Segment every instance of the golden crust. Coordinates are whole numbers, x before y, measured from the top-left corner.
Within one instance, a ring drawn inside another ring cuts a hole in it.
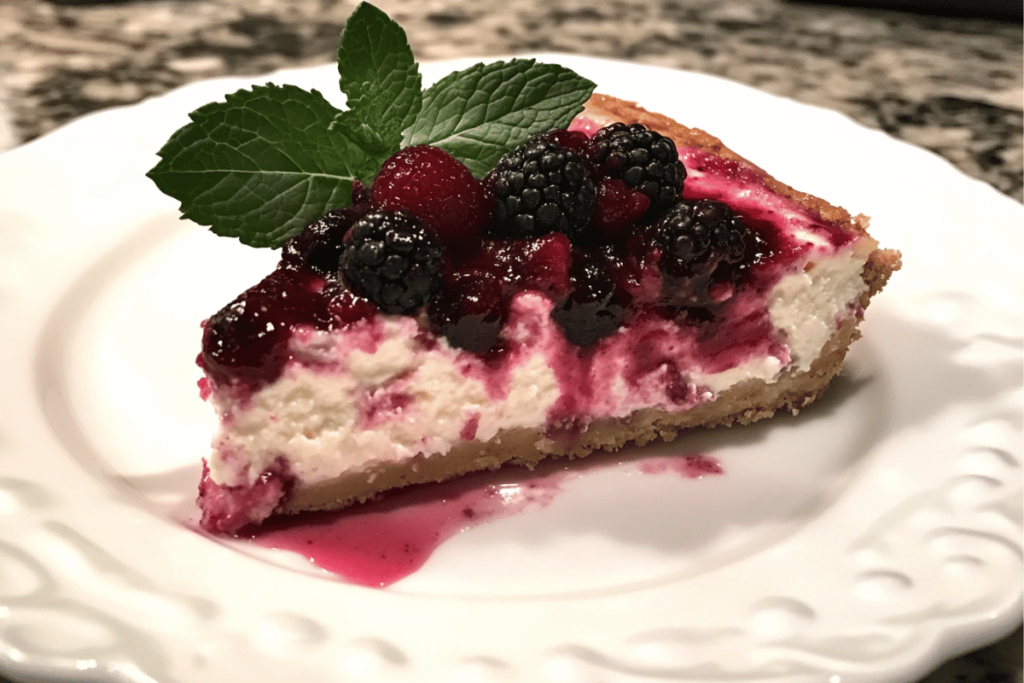
[[[815,401],[841,369],[850,344],[859,337],[860,315],[843,322],[807,371],[786,373],[773,384],[751,379],[724,392],[714,400],[679,414],[653,409],[640,410],[624,420],[604,419],[595,420],[581,433],[556,439],[534,430],[520,429],[504,431],[488,442],[466,442],[456,445],[447,454],[429,457],[418,456],[407,462],[381,465],[371,473],[325,482],[295,492],[279,512],[291,513],[311,509],[336,509],[372,498],[386,490],[412,484],[442,481],[475,471],[497,468],[507,463],[532,466],[549,457],[579,458],[600,450],[616,450],[629,443],[643,444],[657,440],[672,440],[684,429],[748,423],[771,416],[779,410],[797,411]],[[720,140],[703,131],[687,127],[659,114],[651,113],[630,102],[603,95],[594,95],[585,107],[585,116],[602,126],[612,122],[641,123],[675,140],[679,146],[694,147],[743,164],[759,173],[767,186],[843,229],[863,236],[871,249],[862,276],[867,288],[859,302],[863,310],[901,264],[898,251],[880,249],[867,233],[868,219],[864,215],[852,216],[845,210],[786,185],[726,147]]]

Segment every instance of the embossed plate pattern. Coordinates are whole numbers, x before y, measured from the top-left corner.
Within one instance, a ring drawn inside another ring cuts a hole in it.
[[[872,217],[876,238],[904,252],[905,266],[871,308],[847,370],[823,401],[801,414],[748,428],[691,435],[665,451],[708,452],[721,460],[726,475],[702,480],[644,477],[616,465],[581,474],[546,508],[477,528],[448,542],[421,571],[384,591],[342,584],[289,556],[210,539],[187,528],[195,482],[213,418],[195,395],[198,322],[268,269],[274,255],[248,250],[177,218],[176,206],[144,178],[160,145],[193,108],[253,81],[293,82],[335,93],[333,68],[324,67],[253,79],[203,82],[133,107],[99,113],[0,157],[0,647],[0,671],[14,678],[181,683],[284,680],[609,682],[658,680],[880,683],[912,680],[944,658],[994,639],[1014,628],[1021,614],[1022,291],[1022,207],[929,154],[825,112],[707,76],[576,57],[550,56],[596,80],[600,88],[714,133],[786,182]],[[429,79],[467,63],[426,64]]]

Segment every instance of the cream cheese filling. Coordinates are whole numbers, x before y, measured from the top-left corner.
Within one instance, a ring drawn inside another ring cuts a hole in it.
[[[450,347],[443,338],[429,346],[419,342],[419,323],[410,317],[384,316],[338,331],[295,334],[291,343],[294,358],[278,380],[260,389],[243,405],[216,393],[211,398],[223,418],[208,461],[213,482],[232,486],[250,484],[279,456],[287,457],[292,474],[304,485],[329,480],[347,473],[372,470],[375,464],[446,452],[463,439],[489,440],[502,430],[515,428],[544,429],[564,394],[565,379],[558,376],[556,359],[566,343],[550,317],[551,302],[537,293],[525,293],[514,300],[507,334],[517,342],[500,378],[479,358]],[[788,370],[806,371],[841,322],[857,313],[857,301],[866,288],[861,275],[872,241],[859,239],[834,254],[812,255],[779,280],[767,301],[769,319],[788,354],[757,354],[718,372],[701,371],[699,362],[685,367],[693,402],[686,406],[671,396],[663,367],[640,380],[626,381],[629,353],[636,353],[628,329],[603,344],[586,379],[595,387],[587,408],[594,417],[624,417],[645,406],[682,411],[750,378],[772,383]]]

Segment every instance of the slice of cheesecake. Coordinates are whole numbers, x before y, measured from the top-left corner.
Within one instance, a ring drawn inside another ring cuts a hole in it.
[[[481,182],[445,152],[428,147],[407,148],[385,163],[372,188],[356,191],[352,205],[328,214],[285,243],[279,268],[206,321],[201,358],[203,393],[221,418],[200,486],[203,527],[229,533],[275,514],[346,507],[396,487],[439,481],[508,463],[531,466],[548,457],[582,457],[592,452],[675,437],[686,428],[753,422],[783,410],[797,411],[815,400],[839,371],[868,303],[900,265],[898,252],[880,249],[867,232],[868,220],[784,185],[707,134],[612,97],[594,95],[567,129],[540,135],[505,155]]]

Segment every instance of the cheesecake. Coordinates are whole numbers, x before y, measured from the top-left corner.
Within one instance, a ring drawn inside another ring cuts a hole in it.
[[[507,465],[534,466],[546,458],[570,458],[678,437],[684,430],[754,422],[782,411],[797,412],[819,397],[839,371],[871,299],[900,266],[900,253],[882,248],[868,233],[868,220],[783,184],[706,133],[614,97],[594,94],[565,128],[538,133],[506,153],[480,179],[450,153],[431,145],[406,146],[386,161],[373,181],[354,185],[350,203],[330,211],[284,242],[277,268],[203,323],[200,392],[220,417],[198,489],[204,530],[229,534],[277,515],[354,506],[398,487],[436,482]]]

